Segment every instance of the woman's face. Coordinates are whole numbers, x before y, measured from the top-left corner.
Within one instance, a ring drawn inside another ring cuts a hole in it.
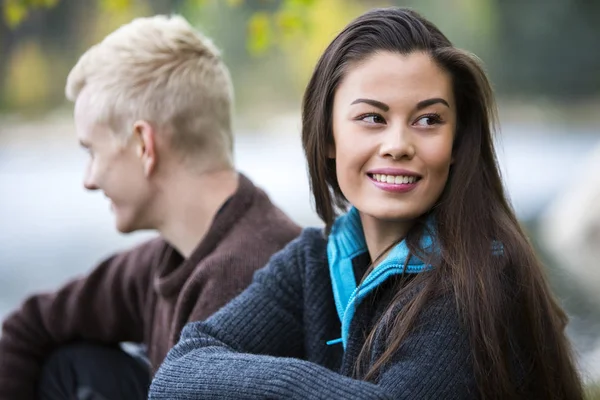
[[[405,226],[404,235],[409,228],[413,220],[431,209],[441,195],[447,181],[452,158],[452,149],[456,123],[456,106],[454,100],[450,75],[438,67],[427,54],[420,52],[404,55],[388,52],[378,52],[363,61],[349,67],[334,96],[333,115],[333,128],[334,144],[329,151],[329,157],[335,158],[338,182],[343,194],[360,212],[363,223],[393,222]]]

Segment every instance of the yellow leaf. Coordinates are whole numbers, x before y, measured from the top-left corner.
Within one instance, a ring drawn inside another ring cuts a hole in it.
[[[300,12],[288,10],[281,10],[274,14],[274,21],[276,25],[277,31],[275,36],[277,40],[277,46],[281,46],[283,47],[292,43],[300,36],[304,33],[306,33],[307,27],[306,20],[306,16],[304,12]]]
[[[275,14],[275,19],[277,23],[277,26],[281,29],[283,33],[293,33],[298,30],[302,27],[302,20],[300,16],[296,14],[286,11],[282,11]]]
[[[100,11],[89,23],[81,39],[81,43],[95,43],[101,41],[105,36],[121,26],[128,23],[133,19],[137,17],[152,15],[152,11],[148,2],[142,1],[133,1],[129,0],[121,3],[103,4],[106,0],[102,0]]]
[[[132,6],[131,1],[132,0],[101,0],[100,4],[103,10],[111,12],[120,12],[128,9]]]
[[[7,64],[7,71],[3,82],[6,88],[5,95],[14,107],[24,109],[38,106],[47,101],[50,91],[52,79],[49,75],[49,64],[40,44],[33,40],[30,40],[25,42],[19,43]]]
[[[248,28],[249,34],[247,46],[250,53],[255,55],[263,53],[270,47],[272,33],[271,22],[269,16],[266,12],[257,12],[252,15],[248,23]]]
[[[24,7],[29,7],[30,9],[41,8],[50,8],[58,4],[59,0],[30,0],[24,1],[22,0],[22,3],[26,6]]]
[[[13,0],[5,0],[4,9],[3,8],[5,22],[10,28],[14,28],[20,24],[24,19],[27,15],[28,11],[24,4],[20,2]]]
[[[58,4],[59,0],[43,0],[43,5],[48,8],[50,8],[56,6]]]
[[[232,7],[236,7],[240,6],[243,2],[243,0],[227,0],[226,2],[228,6]]]
[[[348,22],[365,11],[368,7],[367,2],[355,0],[321,0],[310,2],[310,6],[303,8],[301,15],[303,26],[300,35],[296,34],[284,43],[283,49],[288,53],[290,62],[289,69],[300,90],[304,87],[313,70],[317,60],[329,43]],[[295,1],[309,4],[309,0],[290,0],[290,3]]]
[[[292,7],[305,6],[303,7],[314,5],[312,4],[316,1],[314,0],[285,0],[284,3],[284,7]]]

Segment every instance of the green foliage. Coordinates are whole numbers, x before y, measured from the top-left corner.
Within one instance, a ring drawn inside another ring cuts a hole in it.
[[[0,37],[13,36],[6,28],[14,31],[14,38],[1,41],[0,86],[6,87],[9,72],[23,68],[14,58],[27,37],[39,42],[43,58],[56,54],[69,66],[78,54],[116,28],[135,17],[174,12],[181,13],[193,24],[212,37],[224,51],[225,57],[233,72],[249,79],[249,87],[267,75],[270,83],[284,78],[296,88],[303,88],[316,60],[327,44],[347,22],[368,8],[394,5],[414,8],[437,25],[457,46],[473,52],[483,59],[497,93],[505,99],[533,99],[541,96],[559,104],[582,104],[576,100],[594,101],[600,93],[600,52],[587,51],[596,47],[595,39],[600,33],[597,17],[600,13],[600,1],[586,2],[571,0],[513,2],[497,0],[452,0],[452,7],[447,7],[447,0],[0,0]],[[17,28],[33,15],[43,13],[43,24],[29,24],[21,33]],[[52,87],[49,92],[57,99],[62,97],[62,91]],[[0,92],[0,108],[8,102]],[[252,67],[260,74],[250,80]],[[272,70],[265,75],[267,63]],[[591,105],[581,111],[586,115]],[[22,56],[20,60],[33,59]],[[286,90],[278,87],[278,93]]]
[[[3,17],[7,25],[12,28],[18,26],[27,16],[31,10],[43,8],[49,8],[55,6],[59,0],[4,0],[3,9]]]
[[[254,55],[260,55],[306,28],[306,12],[314,4],[316,0],[282,0],[276,1],[272,0],[259,2],[263,10],[259,9],[250,16],[247,22],[247,50]],[[3,7],[4,20],[10,28],[15,28],[23,22],[31,11],[38,9],[56,6],[60,0],[5,0]],[[135,0],[95,0],[102,11],[114,13],[125,12],[132,9],[135,5]],[[225,3],[232,8],[245,6],[246,0],[226,0]],[[212,0],[184,0],[184,2],[192,4],[197,7],[206,6]]]
[[[133,6],[133,0],[99,0],[99,4],[101,8],[106,11],[112,12],[116,12],[125,11],[129,9]]]
[[[249,18],[248,27],[248,35],[247,48],[250,54],[257,55],[263,54],[274,47],[280,47],[293,37],[300,33],[306,33],[309,22],[308,12],[310,8],[316,2],[313,0],[282,0],[278,8],[273,11],[265,10],[256,12]]]
[[[600,383],[597,383],[589,385],[586,389],[585,398],[587,400],[600,400]]]

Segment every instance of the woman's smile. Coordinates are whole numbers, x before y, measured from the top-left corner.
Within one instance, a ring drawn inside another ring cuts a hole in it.
[[[378,188],[387,192],[399,193],[403,193],[411,191],[416,188],[419,182],[422,178],[422,176],[413,172],[407,170],[386,168],[384,169],[378,169],[372,170],[367,173],[368,178],[372,181],[373,185]]]

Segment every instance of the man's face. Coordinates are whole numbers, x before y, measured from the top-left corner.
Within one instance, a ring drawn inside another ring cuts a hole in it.
[[[128,233],[136,230],[153,228],[149,212],[152,195],[151,185],[144,171],[143,163],[140,151],[141,145],[139,138],[130,135],[126,132],[115,133],[104,124],[98,123],[95,115],[94,108],[90,103],[90,93],[86,87],[76,100],[74,116],[77,135],[80,143],[89,153],[89,158],[85,172],[84,187],[89,190],[101,190],[110,201],[111,208],[115,215],[117,229],[123,233]],[[122,139],[128,135],[130,139]]]

